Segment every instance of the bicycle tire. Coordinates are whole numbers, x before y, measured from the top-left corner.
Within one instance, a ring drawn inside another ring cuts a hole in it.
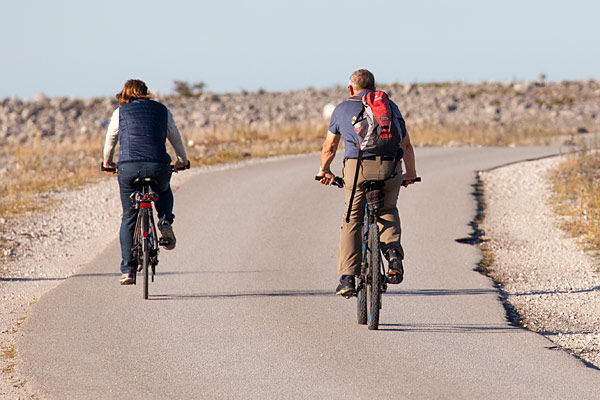
[[[370,276],[369,299],[369,309],[368,330],[377,330],[379,323],[379,317],[381,306],[381,255],[379,237],[379,230],[377,224],[374,222],[369,225],[369,250],[370,252],[368,262],[369,263],[368,270]]]
[[[364,275],[361,275],[360,279],[362,280],[360,287],[357,293],[357,318],[358,324],[363,325],[367,325],[367,290],[366,279],[364,279]]]
[[[143,247],[143,298],[148,299],[149,273],[149,255],[150,251],[149,246],[149,236],[148,234],[149,220],[147,212],[144,209],[142,217],[142,225]]]

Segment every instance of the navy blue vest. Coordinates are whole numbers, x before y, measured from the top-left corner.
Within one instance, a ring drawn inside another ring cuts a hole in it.
[[[120,147],[118,164],[129,162],[142,161],[164,163],[170,163],[171,159],[166,150],[166,146],[168,115],[167,107],[155,101],[144,99],[139,99],[119,107],[119,139]]]

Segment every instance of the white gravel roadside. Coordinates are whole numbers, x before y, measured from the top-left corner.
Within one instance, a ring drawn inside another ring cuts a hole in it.
[[[593,259],[582,251],[575,238],[570,238],[558,227],[559,219],[553,212],[550,205],[551,189],[547,174],[561,162],[561,156],[534,161],[519,163],[479,174],[484,186],[484,198],[486,203],[485,218],[481,227],[488,246],[493,251],[494,261],[488,273],[499,283],[508,303],[518,313],[521,325],[544,335],[559,347],[567,350],[590,365],[600,367],[600,277]]]

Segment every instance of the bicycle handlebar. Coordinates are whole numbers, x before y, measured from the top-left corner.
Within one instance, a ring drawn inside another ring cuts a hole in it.
[[[416,177],[415,179],[407,180],[403,180],[401,185],[405,187],[412,183],[421,182],[421,177]]]
[[[333,183],[332,181],[332,185],[334,185],[340,188],[343,188],[344,184],[342,178],[340,177],[335,177]],[[324,176],[318,177],[320,176],[315,176],[315,179],[316,181],[320,181],[323,177]]]
[[[175,172],[183,170],[190,169],[191,164],[189,159],[187,165],[184,166],[180,168],[177,169],[176,170],[174,165],[172,165],[172,169],[174,173]]]
[[[107,172],[111,172],[116,173],[117,169],[115,165],[115,167],[105,167],[104,162],[101,162],[101,170]]]
[[[332,184],[339,187],[339,188],[343,188],[344,184],[343,181],[341,177],[335,177],[333,182]],[[415,179],[407,180],[403,181],[401,185],[405,187],[409,184],[412,183],[421,182],[421,177],[416,177]],[[315,176],[315,181],[319,181],[324,177]]]
[[[116,165],[115,167],[105,167],[104,162],[101,162],[101,169],[102,171],[116,173],[117,171]],[[183,170],[190,169],[191,165],[190,161],[189,159],[187,165],[184,166],[176,169],[174,165],[171,165],[172,171],[175,172]]]

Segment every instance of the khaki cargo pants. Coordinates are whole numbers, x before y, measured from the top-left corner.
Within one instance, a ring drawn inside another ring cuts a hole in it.
[[[353,185],[357,163],[357,159],[345,159],[343,173],[345,193],[345,208],[344,217],[341,228],[340,240],[338,248],[337,267],[338,275],[359,275],[362,255],[362,237],[366,198],[365,189],[365,180],[383,180],[391,175],[395,162],[391,160],[382,160],[380,156],[374,160],[370,159],[361,161],[362,166],[358,176],[357,186],[350,216],[350,222],[346,224],[346,215]],[[397,174],[394,178],[386,180],[383,189],[384,205],[378,214],[378,224],[380,231],[381,247],[385,255],[392,248],[397,250],[400,257],[403,258],[403,250],[400,243],[401,233],[399,213],[396,205],[402,181],[402,163],[398,162],[396,167]]]

